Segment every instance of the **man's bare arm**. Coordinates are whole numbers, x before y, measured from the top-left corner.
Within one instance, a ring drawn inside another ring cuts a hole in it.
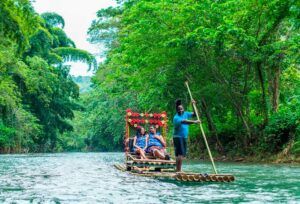
[[[199,124],[200,122],[200,120],[182,120],[181,123],[184,124]]]

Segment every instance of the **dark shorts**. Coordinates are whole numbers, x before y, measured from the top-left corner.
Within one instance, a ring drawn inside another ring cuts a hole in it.
[[[185,156],[186,156],[187,150],[187,140],[186,138],[178,137],[174,137],[173,139],[175,151],[175,156],[177,157],[178,155]]]

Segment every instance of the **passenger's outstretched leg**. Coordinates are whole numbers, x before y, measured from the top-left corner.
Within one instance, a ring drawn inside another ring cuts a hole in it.
[[[140,149],[137,149],[136,151],[141,157],[141,159],[148,159],[145,154],[144,150]]]
[[[153,151],[153,156],[160,159],[165,159],[165,155],[164,152],[161,151],[157,149],[156,149],[154,150]]]

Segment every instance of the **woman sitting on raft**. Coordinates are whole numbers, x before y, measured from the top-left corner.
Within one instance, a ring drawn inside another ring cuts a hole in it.
[[[169,160],[170,158],[170,156],[166,153],[165,146],[166,148],[166,143],[163,138],[160,134],[156,132],[156,128],[154,126],[150,126],[149,131],[150,129],[149,138],[148,147],[147,152],[151,154],[156,158],[162,159],[166,159]]]
[[[135,137],[134,138],[133,144],[134,152],[140,155],[141,159],[147,159],[147,157],[145,155],[145,151],[147,148],[148,138],[148,134],[146,134],[145,129],[142,127],[138,127],[137,129],[137,133]]]

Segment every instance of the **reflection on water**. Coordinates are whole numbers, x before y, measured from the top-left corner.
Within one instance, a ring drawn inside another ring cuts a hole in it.
[[[0,203],[202,203],[209,202],[213,203],[246,202],[268,203],[272,202],[279,203],[283,202],[296,203],[300,202],[300,166],[278,165],[264,165],[221,163],[216,163],[220,173],[230,173],[235,175],[237,180],[233,183],[195,184],[185,184],[173,181],[155,179],[135,176],[115,170],[112,165],[116,163],[122,163],[124,158],[122,153],[65,153],[63,154],[39,154],[17,155],[4,155],[0,156]],[[211,167],[209,163],[193,162],[189,162],[184,165],[185,170],[198,172],[200,173],[211,172]]]

